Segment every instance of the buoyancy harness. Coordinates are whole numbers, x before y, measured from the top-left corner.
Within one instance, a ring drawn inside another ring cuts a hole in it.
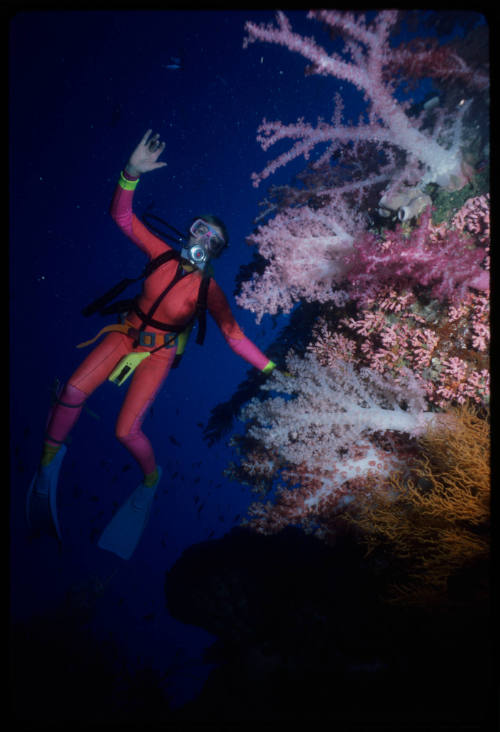
[[[102,315],[120,314],[122,323],[104,327],[93,339],[77,345],[77,347],[84,347],[92,343],[105,332],[119,331],[134,336],[133,348],[141,345],[150,347],[155,345],[157,334],[145,332],[147,325],[165,332],[164,343],[153,350],[177,344],[177,351],[172,367],[178,367],[196,318],[198,321],[198,330],[196,343],[203,345],[206,331],[206,317],[208,290],[213,269],[203,274],[201,281],[194,313],[188,322],[181,325],[170,324],[154,319],[153,315],[169,291],[184,277],[190,276],[196,271],[184,273],[180,253],[172,248],[150,261],[139,276],[135,278],[125,278],[83,309],[82,314],[87,317],[95,313]],[[178,262],[176,273],[173,278],[160,294],[147,312],[142,311],[138,304],[138,296],[113,302],[124,290],[132,284],[146,279],[165,263],[174,259]],[[160,232],[151,222],[151,219],[156,219],[176,232],[181,239],[182,235],[175,228],[151,214],[144,214],[142,218],[145,224],[162,237],[173,238],[164,232]],[[141,320],[140,328],[132,328],[125,320],[126,314],[133,310]]]

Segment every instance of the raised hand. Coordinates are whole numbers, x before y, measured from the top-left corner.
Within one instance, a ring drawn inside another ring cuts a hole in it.
[[[126,171],[132,176],[137,177],[143,173],[148,172],[166,166],[166,162],[157,162],[159,157],[165,148],[165,142],[160,142],[160,137],[159,133],[155,133],[150,137],[152,131],[150,128],[145,134],[136,148],[131,155],[126,167]]]

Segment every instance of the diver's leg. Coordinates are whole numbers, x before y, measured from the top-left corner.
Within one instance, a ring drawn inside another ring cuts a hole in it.
[[[116,512],[98,540],[98,547],[112,552],[124,559],[130,559],[146,527],[155,495],[161,476],[161,467],[157,466],[151,444],[141,429],[142,421],[163,383],[174,359],[176,348],[160,350],[142,361],[135,371],[125,400],[116,425],[116,435],[137,461],[144,472],[144,479]]]
[[[157,478],[157,466],[153,450],[149,440],[141,429],[142,423],[147,411],[152,404],[170,369],[175,356],[176,348],[169,348],[155,353],[140,364],[135,372],[117,421],[115,434],[118,439],[129,451],[138,462],[144,473],[146,485],[155,483]]]
[[[121,333],[111,333],[97,346],[91,352],[73,374],[58,397],[50,412],[47,424],[45,441],[42,457],[42,466],[49,464],[55,456],[79,417],[86,399],[98,386],[104,382],[121,358],[131,351],[132,340]]]
[[[80,414],[87,397],[85,393],[68,382],[63,389],[60,395],[56,397],[56,401],[51,410],[47,426],[44,447],[44,453],[42,459],[42,465],[48,464],[55,455],[59,448],[64,442],[71,429],[77,420]]]
[[[130,352],[132,341],[122,334],[112,333],[98,346],[91,352],[73,375],[57,399],[49,415],[46,431],[46,439],[40,464],[29,487],[26,503],[26,514],[28,524],[32,530],[55,535],[62,540],[57,511],[57,493],[59,473],[66,451],[65,439],[76,421],[88,396],[103,382],[115,367],[120,358]]]

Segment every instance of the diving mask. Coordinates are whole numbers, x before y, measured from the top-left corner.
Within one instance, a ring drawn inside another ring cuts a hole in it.
[[[226,245],[225,240],[220,236],[220,232],[202,219],[197,219],[190,227],[189,232],[191,236],[181,252],[182,256],[203,270],[209,259],[220,254]]]

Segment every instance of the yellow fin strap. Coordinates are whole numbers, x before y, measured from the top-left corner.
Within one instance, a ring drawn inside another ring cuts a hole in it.
[[[119,332],[123,333],[127,335],[129,330],[130,326],[125,324],[114,324],[103,327],[95,337],[85,342],[81,343],[76,346],[78,348],[82,348],[92,344],[103,334],[109,332]]]

